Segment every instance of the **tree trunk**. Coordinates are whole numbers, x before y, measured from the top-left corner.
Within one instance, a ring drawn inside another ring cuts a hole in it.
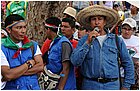
[[[68,1],[29,1],[29,7],[27,13],[27,34],[28,38],[29,38],[37,42],[38,42],[39,46],[42,46],[43,42],[45,41],[46,37],[45,29],[43,23],[44,22],[46,18],[53,16],[59,17],[59,18],[63,17],[63,12],[66,7],[67,7]]]

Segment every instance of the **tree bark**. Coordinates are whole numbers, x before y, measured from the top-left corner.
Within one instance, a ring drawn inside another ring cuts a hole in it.
[[[53,16],[55,16],[61,18],[63,17],[63,12],[66,7],[67,7],[68,3],[68,1],[29,1],[29,4],[27,14],[27,35],[29,39],[30,37],[30,39],[35,41],[38,42],[39,46],[41,47],[46,38],[45,28],[44,27],[43,22],[44,22],[46,18]]]

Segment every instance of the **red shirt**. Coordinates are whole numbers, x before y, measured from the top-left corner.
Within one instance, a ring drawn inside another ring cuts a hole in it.
[[[44,55],[45,52],[48,51],[52,40],[46,39],[44,43],[41,48],[42,55]]]

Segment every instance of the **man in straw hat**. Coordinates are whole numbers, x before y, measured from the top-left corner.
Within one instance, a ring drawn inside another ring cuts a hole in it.
[[[103,6],[95,5],[94,6],[90,6],[82,10],[78,13],[77,18],[78,22],[83,26],[87,27],[91,27],[91,31],[80,40],[79,41],[77,46],[74,50],[71,56],[71,62],[76,66],[81,66],[81,73],[83,76],[82,89],[87,90],[87,89],[106,90],[113,90],[126,89],[130,89],[131,84],[134,84],[134,66],[131,58],[123,41],[120,37],[115,37],[115,35],[109,32],[106,28],[113,26],[118,20],[119,18],[119,14],[118,16],[117,12],[112,9]],[[118,55],[120,52],[121,62],[121,63],[125,70],[125,78],[123,83],[121,87],[120,85],[119,78],[119,68]]]
[[[77,12],[75,8],[71,7],[67,7],[64,11],[63,13],[64,15],[63,19],[64,18],[69,18],[73,20],[74,21],[76,21],[76,16]],[[75,28],[73,35],[73,38],[78,40],[78,30]],[[77,25],[77,22],[76,23]]]

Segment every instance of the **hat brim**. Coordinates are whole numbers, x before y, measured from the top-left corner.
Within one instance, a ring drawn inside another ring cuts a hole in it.
[[[132,28],[134,28],[134,26],[127,22],[123,22],[122,25],[127,25]]]
[[[89,17],[94,16],[105,16],[106,18],[106,22],[107,20],[105,27],[110,27],[114,25],[119,19],[119,14],[114,10],[103,6],[97,5],[92,5],[94,6],[90,6],[86,8],[85,8],[78,13],[77,16],[77,20],[82,26],[86,26],[89,27],[90,26],[90,22]]]

